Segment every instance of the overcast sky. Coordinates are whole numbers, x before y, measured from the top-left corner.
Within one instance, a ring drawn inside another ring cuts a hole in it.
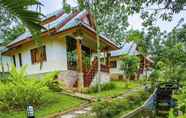
[[[155,23],[156,25],[160,26],[160,27],[162,31],[166,30],[167,31],[171,31],[171,29],[175,26],[176,26],[177,23],[182,16],[185,20],[183,23],[186,23],[186,11],[184,11],[179,14],[175,15],[174,16],[172,22],[167,22],[159,20]],[[41,0],[41,1],[44,5],[42,9],[42,12],[45,14],[47,14],[57,10],[61,8],[62,8],[62,0]],[[138,14],[134,14],[136,15],[130,16],[129,17],[128,21],[131,28],[136,29],[140,29],[142,28],[141,23],[142,25],[142,20]],[[69,3],[74,6],[76,4],[75,1],[76,0],[67,0],[68,2]]]

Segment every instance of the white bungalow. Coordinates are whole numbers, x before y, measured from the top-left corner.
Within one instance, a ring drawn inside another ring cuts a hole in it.
[[[140,59],[140,65],[139,72],[138,70],[136,77],[135,75],[133,79],[138,79],[141,73],[141,75],[147,74],[145,73],[147,72],[149,73],[151,68],[150,67],[154,62],[148,57],[150,56],[146,57],[145,57],[141,54],[140,53],[137,49],[137,45],[136,44],[132,42],[127,42],[129,43],[125,43],[123,47],[121,49],[114,51],[111,52],[110,63],[111,78],[114,79],[124,79],[123,72],[121,69],[122,60],[123,62],[125,59],[126,58],[122,55],[126,54],[131,55],[135,55],[139,57]]]
[[[69,82],[71,83],[70,87],[74,85],[78,79],[78,73],[82,73],[84,78],[84,86],[89,86],[95,77],[97,73],[97,60],[93,58],[96,53],[96,45],[97,47],[96,38],[95,26],[92,21],[92,17],[90,13],[86,11],[76,12],[69,14],[64,13],[62,10],[53,13],[49,15],[42,21],[42,25],[48,30],[42,32],[43,47],[38,50],[38,45],[35,44],[33,40],[30,32],[26,32],[18,37],[13,41],[7,45],[7,50],[3,52],[3,56],[11,56],[13,64],[18,68],[24,65],[28,65],[27,72],[29,75],[46,73],[54,71],[61,71],[62,78],[67,80]],[[108,39],[104,36],[100,35],[100,42],[101,52],[107,53],[108,56],[110,51],[120,49],[112,41]],[[101,66],[101,72],[102,80],[109,81],[110,76],[109,75],[109,58],[107,55],[105,62]],[[41,49],[43,50],[43,54],[42,59],[39,53]],[[40,62],[44,63],[43,64],[42,68],[40,68]]]

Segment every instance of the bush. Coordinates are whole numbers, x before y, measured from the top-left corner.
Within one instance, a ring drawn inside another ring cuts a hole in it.
[[[25,109],[25,108],[28,104],[32,104],[34,107],[38,107],[43,104],[54,101],[53,100],[52,98],[52,94],[50,97],[51,92],[46,85],[46,83],[37,79],[32,78],[28,78],[25,71],[26,67],[21,68],[20,70],[16,70],[15,66],[14,68],[13,66],[12,69],[8,78],[8,81],[4,83],[5,82],[0,82],[0,109],[1,111],[5,110],[9,110],[13,109],[20,110]],[[45,98],[46,95],[49,98]]]
[[[147,97],[147,95],[145,95],[146,98],[144,99],[143,100],[144,92],[139,92],[141,93],[137,93],[129,95],[126,99],[119,99],[111,101],[105,101],[97,102],[97,103],[93,105],[93,112],[97,113],[96,114],[96,117],[99,118],[112,118],[117,115],[123,111],[127,111],[132,109],[136,107],[137,105],[141,105],[141,104]]]
[[[106,84],[101,84],[100,87],[102,92],[103,91],[110,90],[115,88],[115,85],[111,82]],[[99,87],[98,88],[99,85],[96,85],[92,87],[88,90],[88,93],[95,93],[99,91],[98,89]]]
[[[129,107],[128,102],[129,104],[128,100],[113,100],[115,101],[110,102],[112,101],[103,101],[96,103],[93,107],[93,112],[97,113],[96,114],[96,117],[99,118],[111,118],[123,111],[123,109],[127,109]]]
[[[57,72],[53,72],[46,75],[43,79],[44,83],[45,82],[49,89],[50,89],[55,92],[59,92],[62,91],[61,85],[60,84],[58,80],[57,80],[59,72],[55,71]]]

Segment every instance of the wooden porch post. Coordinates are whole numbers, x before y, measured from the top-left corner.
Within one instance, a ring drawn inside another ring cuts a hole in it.
[[[109,67],[110,69],[110,58],[111,54],[107,51],[106,63]]]
[[[110,72],[110,59],[111,53],[107,52],[109,51],[107,49],[106,56],[107,54],[106,59],[106,64],[108,68],[108,72]]]
[[[103,51],[103,58],[105,66],[107,63],[106,59],[107,57],[107,50],[105,48]]]
[[[80,91],[81,91],[84,86],[84,85],[83,82],[84,84],[83,79],[83,69],[82,65],[83,67],[82,62],[82,54],[81,43],[82,37],[78,36],[76,39],[76,43],[77,55],[77,69],[79,74],[78,87]]]

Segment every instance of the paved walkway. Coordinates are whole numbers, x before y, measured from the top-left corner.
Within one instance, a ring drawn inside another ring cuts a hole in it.
[[[75,118],[83,114],[91,112],[91,107],[89,106],[87,107],[86,107],[82,109],[81,109],[71,112],[68,113],[57,118]]]

